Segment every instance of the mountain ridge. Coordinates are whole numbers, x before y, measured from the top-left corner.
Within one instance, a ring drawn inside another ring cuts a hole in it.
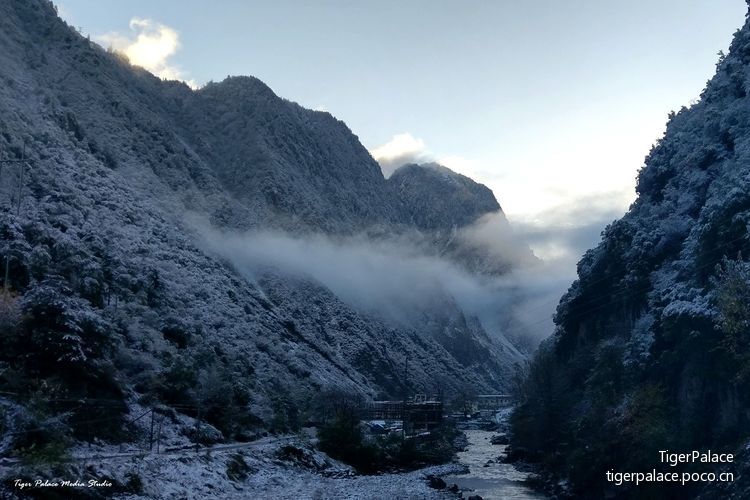
[[[4,167],[0,181],[0,254],[8,261],[11,295],[2,309],[6,350],[0,358],[2,385],[16,393],[84,403],[52,408],[44,419],[69,411],[70,417],[59,432],[81,439],[92,434],[109,439],[119,436],[129,411],[138,404],[164,404],[194,419],[200,403],[211,407],[209,421],[223,439],[236,439],[252,428],[283,430],[299,425],[300,415],[313,411],[312,395],[337,387],[373,397],[397,397],[408,391],[496,391],[508,388],[527,355],[497,332],[491,337],[449,296],[433,329],[397,326],[355,307],[309,276],[292,276],[276,268],[245,274],[233,260],[205,249],[200,232],[186,220],[195,213],[225,231],[285,230],[300,237],[319,233],[337,237],[362,234],[413,236],[410,225],[377,164],[343,122],[276,97],[268,87],[251,77],[233,78],[194,92],[179,82],[164,82],[85,39],[58,18],[50,2],[0,0],[0,88],[0,150],[3,159],[24,157],[31,166],[22,176],[18,167]],[[122,406],[99,408],[93,401],[105,397],[122,400]],[[120,424],[87,427],[91,414]],[[22,421],[38,422],[29,410]],[[408,362],[409,381],[401,376]],[[56,349],[71,355],[55,358]],[[246,408],[240,416],[228,409]]]

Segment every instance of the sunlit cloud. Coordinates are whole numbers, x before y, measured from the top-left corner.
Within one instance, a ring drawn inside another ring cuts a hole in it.
[[[131,33],[127,36],[114,32],[95,37],[102,43],[126,56],[131,64],[142,67],[162,79],[183,81],[193,88],[197,88],[197,83],[187,77],[183,70],[173,63],[171,59],[181,47],[179,34],[175,29],[153,20],[134,17],[130,21],[129,26]]]
[[[415,137],[411,134],[407,132],[394,135],[392,139],[386,143],[369,151],[373,157],[380,165],[384,175],[388,177],[399,167],[408,163],[421,163],[430,161],[431,157],[423,140]]]

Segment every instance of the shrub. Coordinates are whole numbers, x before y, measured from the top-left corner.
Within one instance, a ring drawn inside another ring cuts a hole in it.
[[[59,463],[65,459],[71,431],[70,427],[65,421],[65,416],[58,415],[49,405],[46,392],[33,394],[29,399],[26,410],[16,416],[12,439],[11,448],[18,457],[28,464],[42,464]]]
[[[135,472],[130,472],[125,475],[126,480],[124,486],[128,493],[138,494],[142,494],[144,490],[144,485],[142,480],[140,476]]]
[[[331,422],[324,425],[318,429],[319,449],[330,456],[354,467],[361,473],[373,473],[382,469],[382,453],[377,445],[365,442],[359,419],[351,416],[340,415]]]
[[[41,395],[52,399],[48,410],[53,414],[65,414],[76,436],[85,439],[96,437],[114,438],[121,427],[123,417],[127,412],[123,393],[108,357],[112,347],[111,325],[94,310],[87,301],[71,296],[71,291],[61,281],[49,280],[30,289],[21,300],[5,298],[0,316],[15,327],[2,330],[3,348],[0,352],[0,360],[7,366],[2,378],[25,398]],[[111,403],[103,405],[88,401],[88,398],[106,399]],[[16,321],[19,306],[22,312],[20,324]]]
[[[242,481],[246,479],[250,471],[250,468],[240,453],[236,453],[228,460],[226,467],[226,474],[229,479],[235,481]]]

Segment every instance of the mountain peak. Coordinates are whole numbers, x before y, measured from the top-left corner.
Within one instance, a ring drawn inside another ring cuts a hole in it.
[[[206,85],[204,88],[199,90],[204,92],[214,90],[218,90],[233,94],[237,97],[254,97],[279,98],[268,85],[256,77],[250,76],[228,76],[220,82],[212,82]]]
[[[494,195],[488,187],[437,163],[432,162],[423,164],[408,164],[399,168],[389,177],[388,181],[401,201],[410,221],[420,229],[427,230],[443,229],[469,225],[488,213],[503,212]]]

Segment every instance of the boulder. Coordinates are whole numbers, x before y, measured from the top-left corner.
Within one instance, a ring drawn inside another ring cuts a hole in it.
[[[509,438],[504,434],[496,434],[498,435],[493,435],[490,439],[491,444],[496,445],[508,445],[509,443]]]
[[[439,477],[430,475],[431,476],[427,476],[428,486],[434,489],[441,489],[439,490],[445,489],[447,485],[443,479]]]

